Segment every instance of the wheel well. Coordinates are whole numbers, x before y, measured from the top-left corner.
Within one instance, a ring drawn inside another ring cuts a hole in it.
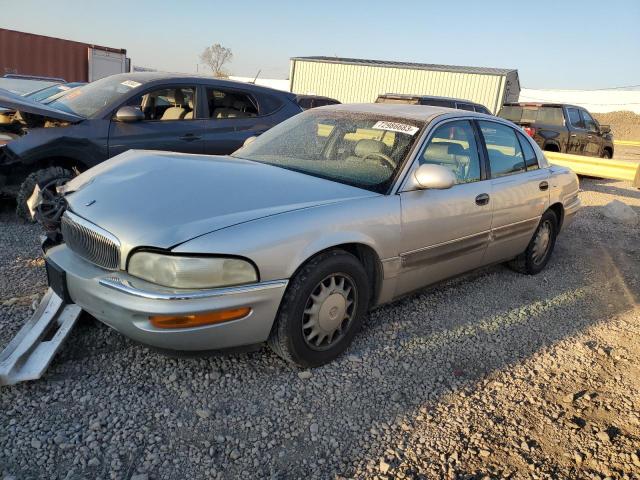
[[[359,243],[347,243],[332,246],[316,253],[304,261],[298,268],[292,277],[307,263],[317,256],[326,252],[333,250],[343,250],[355,256],[362,264],[368,277],[371,291],[370,300],[370,305],[376,305],[382,283],[383,272],[381,262],[377,254],[374,249],[367,245]]]
[[[560,203],[555,203],[549,207],[549,210],[552,210],[556,215],[558,219],[559,223],[558,227],[561,228],[563,223],[564,217],[564,208],[562,204]]]
[[[608,146],[607,146],[603,148],[603,151],[608,152],[613,158],[613,151],[612,147]]]
[[[31,170],[34,171],[49,167],[56,166],[62,167],[71,170],[76,170],[80,173],[86,170],[86,166],[80,162],[68,157],[49,157],[44,159],[40,160],[32,166]]]
[[[553,143],[548,143],[544,145],[544,149],[542,150],[556,152],[560,152],[559,146]]]

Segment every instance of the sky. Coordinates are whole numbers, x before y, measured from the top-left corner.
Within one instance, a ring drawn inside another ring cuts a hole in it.
[[[288,78],[290,57],[316,55],[518,69],[521,85],[528,88],[600,89],[640,84],[640,0],[527,0],[376,1],[321,0],[309,1],[228,1],[66,0],[60,2],[25,0],[0,0],[0,27],[118,48],[125,48],[134,65],[175,72],[202,72],[204,67],[198,66],[199,55],[206,46],[218,43],[233,50],[233,61],[226,68],[232,75],[255,76],[260,69],[262,78]]]

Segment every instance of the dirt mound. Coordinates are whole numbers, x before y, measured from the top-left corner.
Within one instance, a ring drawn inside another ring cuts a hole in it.
[[[601,113],[593,113],[593,115],[601,125],[610,125],[613,133],[616,140],[633,140],[640,141],[640,115],[630,111],[615,111],[617,112]]]

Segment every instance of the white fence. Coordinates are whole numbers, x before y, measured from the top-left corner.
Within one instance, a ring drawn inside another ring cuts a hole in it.
[[[523,88],[520,93],[519,102],[542,102],[567,103],[581,106],[592,112],[601,113],[616,111],[629,110],[634,112],[640,115],[640,90],[573,90],[539,89],[531,89]]]

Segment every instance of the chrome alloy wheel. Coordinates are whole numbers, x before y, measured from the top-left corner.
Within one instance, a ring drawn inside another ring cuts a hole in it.
[[[340,273],[333,273],[317,284],[308,299],[303,314],[302,330],[304,340],[308,347],[314,350],[325,350],[330,348],[342,338],[348,330],[357,308],[357,293],[354,282],[348,275]]]
[[[541,264],[545,259],[548,254],[551,243],[552,232],[553,227],[550,220],[545,220],[539,227],[534,240],[532,251],[532,260],[537,265]]]

